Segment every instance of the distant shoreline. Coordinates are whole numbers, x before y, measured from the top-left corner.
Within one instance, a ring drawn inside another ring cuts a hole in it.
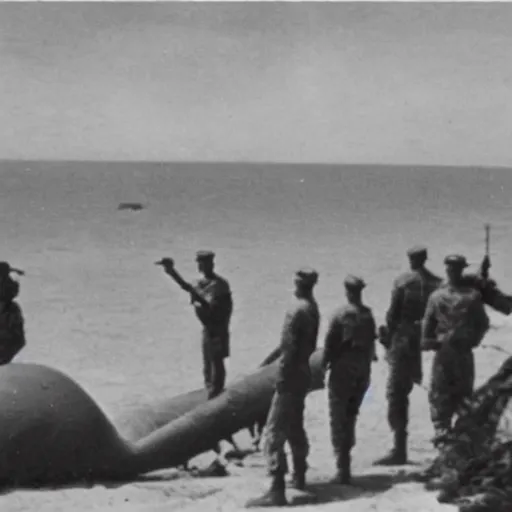
[[[86,160],[22,159],[0,159],[0,165],[5,164],[47,164],[58,166],[73,164],[112,165],[151,165],[198,166],[232,167],[236,166],[253,167],[273,167],[277,168],[292,167],[302,168],[306,167],[325,168],[357,168],[392,169],[399,170],[403,169],[420,170],[444,170],[448,171],[461,170],[498,171],[512,171],[512,166],[466,165],[450,165],[418,164],[412,163],[408,164],[380,163],[353,163],[341,162],[337,163],[315,162],[292,162],[254,161],[227,161],[187,160],[166,161],[162,160]]]

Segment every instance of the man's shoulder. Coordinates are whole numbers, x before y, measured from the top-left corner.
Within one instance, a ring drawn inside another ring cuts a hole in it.
[[[14,319],[19,319],[23,320],[23,315],[22,310],[20,306],[16,301],[13,301],[0,308],[2,314],[5,318]]]
[[[439,286],[443,283],[443,279],[429,270],[425,268],[424,268],[420,274],[423,280],[426,282],[435,286]]]
[[[447,282],[443,282],[431,295],[431,300],[439,300],[450,297],[465,297],[472,300],[479,300],[481,297],[481,293],[475,288],[464,283],[460,286],[450,286]]]
[[[346,304],[335,309],[333,313],[332,312],[332,317],[334,320],[341,321],[356,317],[359,311],[358,307],[352,304]]]
[[[449,287],[447,283],[443,282],[442,282],[438,288],[431,293],[429,300],[432,302],[436,302],[444,298],[453,294],[453,290]]]
[[[13,314],[21,314],[21,308],[19,304],[15,301],[10,301],[10,302],[4,305],[3,310]]]
[[[418,273],[414,271],[408,271],[401,274],[394,280],[394,284],[395,288],[403,288],[412,283],[419,281],[420,277]]]
[[[229,283],[226,279],[219,275],[215,274],[211,279],[203,277],[199,278],[193,282],[193,287],[198,290],[203,290],[207,289],[212,290],[220,294],[226,293],[230,293],[230,287]]]
[[[368,306],[364,304],[362,304],[359,309],[360,309],[360,312],[368,316],[372,316],[373,318],[373,310]]]
[[[230,292],[230,286],[229,282],[226,278],[221,276],[217,274],[215,274],[214,280],[216,288],[220,291]]]
[[[287,309],[287,314],[294,314],[299,315],[305,313],[309,313],[313,311],[318,311],[319,309],[317,303],[314,301],[303,298],[294,297],[289,305]]]
[[[437,287],[442,284],[443,280],[439,277],[434,274],[427,269],[420,270],[413,270],[405,272],[398,276],[395,280],[395,287],[400,288],[404,288],[411,285],[426,283],[432,284]]]

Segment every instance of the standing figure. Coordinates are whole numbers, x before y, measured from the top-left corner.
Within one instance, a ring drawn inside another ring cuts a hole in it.
[[[435,350],[432,368],[431,386],[429,396],[431,418],[435,432],[434,444],[441,449],[451,431],[453,416],[465,398],[469,398],[473,391],[475,371],[473,349],[479,345],[489,328],[490,323],[484,307],[481,294],[473,286],[469,286],[464,282],[463,271],[468,266],[464,255],[449,255],[445,259],[447,283],[437,290],[430,296],[423,321],[421,346],[423,350]]]
[[[8,364],[26,344],[23,315],[19,304],[14,300],[17,296],[19,292],[19,282],[11,277],[12,272],[20,275],[24,275],[23,271],[13,268],[6,262],[0,262],[0,365]]]
[[[192,294],[191,301],[194,306],[196,314],[203,326],[202,343],[204,385],[208,390],[208,398],[214,398],[224,390],[226,374],[224,359],[230,356],[230,334],[229,329],[233,306],[231,291],[228,281],[214,272],[214,253],[210,251],[199,251],[196,255],[198,269],[202,276],[194,286],[195,291],[207,302],[199,301]]]
[[[370,383],[371,364],[375,357],[376,326],[371,309],[363,304],[362,294],[365,284],[363,280],[354,276],[348,276],[344,282],[348,305],[335,311],[330,321],[325,341],[322,365],[324,369],[330,367],[328,386],[328,395],[330,416],[331,438],[336,459],[337,471],[334,481],[341,484],[349,484],[351,480],[351,451],[356,442],[355,429],[360,407]]]
[[[441,285],[442,279],[425,268],[425,263],[427,259],[427,248],[419,246],[407,250],[411,270],[401,275],[395,280],[389,308],[386,317],[387,339],[389,343],[387,350],[387,359],[389,363],[389,373],[387,385],[388,417],[388,423],[394,435],[394,445],[390,453],[374,462],[378,465],[402,465],[407,463],[407,431],[409,419],[409,396],[415,384],[421,384],[423,376],[420,344],[421,330],[421,321],[424,315],[427,301],[432,292]]]
[[[309,358],[316,348],[320,317],[318,306],[313,294],[313,289],[318,279],[318,273],[312,269],[305,268],[296,272],[294,300],[286,313],[281,336],[281,347],[276,386],[267,419],[265,450],[269,471],[272,481],[270,490],[261,497],[249,501],[246,506],[251,507],[285,506],[287,503],[285,491],[285,475],[288,471],[284,446],[287,441],[291,448],[294,470],[294,486],[299,489],[304,489],[309,445],[304,426],[304,412],[306,395],[310,387],[311,377]]]

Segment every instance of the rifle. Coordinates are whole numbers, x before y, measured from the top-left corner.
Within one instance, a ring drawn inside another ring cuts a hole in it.
[[[481,265],[480,273],[482,278],[487,281],[489,277],[489,270],[491,266],[490,257],[490,225],[485,223],[485,255]]]
[[[191,298],[196,302],[200,303],[205,309],[210,310],[210,304],[196,291],[192,285],[185,281],[175,268],[174,265],[174,261],[170,258],[165,257],[159,261],[155,262],[155,265],[162,266],[167,274],[185,291],[190,294]]]

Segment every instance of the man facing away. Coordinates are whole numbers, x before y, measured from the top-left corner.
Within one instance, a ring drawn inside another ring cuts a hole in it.
[[[304,489],[309,445],[304,426],[304,410],[306,396],[310,386],[311,378],[309,359],[316,348],[320,317],[318,306],[313,294],[313,289],[318,279],[318,273],[314,269],[305,268],[296,272],[294,299],[286,313],[281,335],[281,351],[275,391],[267,418],[265,451],[272,483],[269,491],[261,497],[251,500],[245,506],[249,508],[256,507],[285,506],[287,503],[285,489],[285,475],[288,471],[284,445],[288,441],[292,454],[294,470],[294,486],[299,489]]]
[[[370,383],[372,360],[376,360],[375,348],[376,326],[371,309],[363,304],[362,294],[365,284],[361,278],[349,275],[344,282],[348,305],[337,310],[331,318],[325,340],[322,366],[324,370],[329,366],[328,394],[332,443],[336,459],[337,471],[334,482],[342,484],[351,484],[351,460],[350,453],[356,442],[355,430],[357,417],[363,400]]]
[[[489,319],[486,313],[480,292],[465,283],[463,272],[468,265],[464,256],[458,254],[447,256],[444,261],[446,267],[447,283],[434,292],[429,298],[422,326],[421,346],[423,350],[431,350],[435,351],[432,367],[431,385],[429,396],[431,418],[435,432],[434,444],[441,450],[451,431],[453,416],[465,398],[470,397],[473,391],[475,371],[473,349],[479,345],[489,328]]]
[[[210,251],[197,251],[196,258],[198,269],[202,276],[196,283],[194,287],[197,293],[207,301],[209,307],[191,298],[196,314],[203,326],[202,341],[203,368],[204,382],[210,398],[214,398],[224,390],[226,374],[224,359],[230,355],[230,337],[229,326],[233,310],[233,302],[230,287],[227,280],[215,273],[214,268],[214,253]]]
[[[420,345],[421,329],[421,323],[430,294],[441,285],[442,279],[429,271],[425,266],[427,258],[427,249],[422,246],[414,246],[407,253],[411,270],[397,277],[394,283],[390,305],[386,316],[387,338],[389,342],[387,349],[387,357],[389,364],[389,373],[387,385],[388,417],[388,423],[394,435],[394,445],[390,453],[374,463],[380,465],[402,465],[407,463],[407,431],[409,419],[409,396],[415,383],[421,384],[423,375]]]
[[[23,315],[20,307],[15,300],[19,292],[19,283],[12,278],[11,274],[16,273],[23,276],[23,271],[11,267],[9,263],[5,262],[0,262],[0,365],[8,364],[26,344]]]

